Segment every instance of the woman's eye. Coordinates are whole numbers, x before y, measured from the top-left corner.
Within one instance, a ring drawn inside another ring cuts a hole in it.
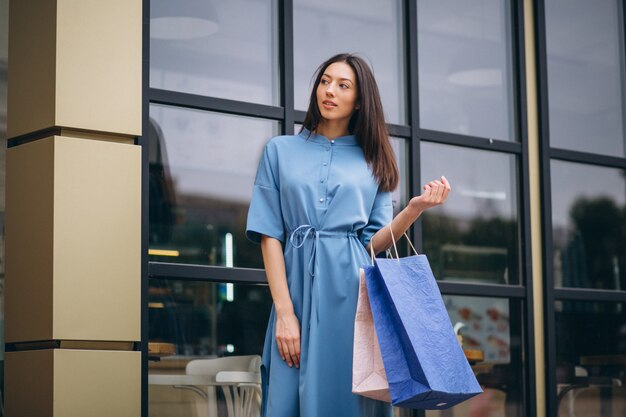
[[[340,86],[343,88],[348,88],[350,87],[346,84],[341,84]]]
[[[322,78],[321,83],[324,85],[328,84],[328,81],[324,79],[323,80]]]

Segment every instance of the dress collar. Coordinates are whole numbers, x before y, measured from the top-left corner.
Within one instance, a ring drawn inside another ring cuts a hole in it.
[[[332,142],[326,137],[318,134],[314,132],[310,132],[307,128],[303,128],[302,132],[299,133],[299,136],[307,140],[324,145],[329,144]],[[334,145],[345,146],[352,146],[359,145],[355,135],[339,136],[333,140]]]

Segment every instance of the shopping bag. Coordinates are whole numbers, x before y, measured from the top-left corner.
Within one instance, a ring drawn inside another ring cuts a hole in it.
[[[365,280],[364,271],[360,268],[360,280],[355,321],[353,355],[353,369],[352,392],[363,396],[381,401],[391,402],[390,394],[378,340],[373,321]]]
[[[426,255],[416,255],[399,259],[396,249],[396,259],[376,259],[375,266],[363,265],[370,304],[393,405],[410,408],[425,409],[447,409],[482,392],[455,334]]]

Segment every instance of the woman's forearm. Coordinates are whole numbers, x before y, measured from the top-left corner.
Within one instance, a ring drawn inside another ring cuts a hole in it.
[[[408,205],[396,217],[392,219],[391,226],[395,239],[398,240],[418,218],[424,210]],[[391,234],[388,226],[386,226],[375,233],[366,247],[369,254],[371,245],[373,244],[374,253],[376,254],[384,251],[393,245]]]
[[[398,240],[403,234],[417,219],[426,209],[439,205],[444,203],[451,189],[450,183],[443,175],[440,180],[433,180],[423,186],[424,193],[411,199],[407,205],[396,217],[392,219],[391,226],[394,238]],[[366,248],[369,253],[372,243],[375,254],[386,250],[393,244],[390,229],[387,225],[374,234]]]
[[[261,247],[266,274],[270,289],[271,294],[277,314],[282,313],[293,313],[293,305],[290,296],[287,281],[285,264],[283,252],[281,244],[279,240],[263,235],[261,243]]]

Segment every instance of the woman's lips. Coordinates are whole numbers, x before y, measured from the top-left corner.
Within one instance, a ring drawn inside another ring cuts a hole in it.
[[[324,107],[329,109],[332,108],[336,107],[336,104],[331,101],[323,101],[322,104]]]

